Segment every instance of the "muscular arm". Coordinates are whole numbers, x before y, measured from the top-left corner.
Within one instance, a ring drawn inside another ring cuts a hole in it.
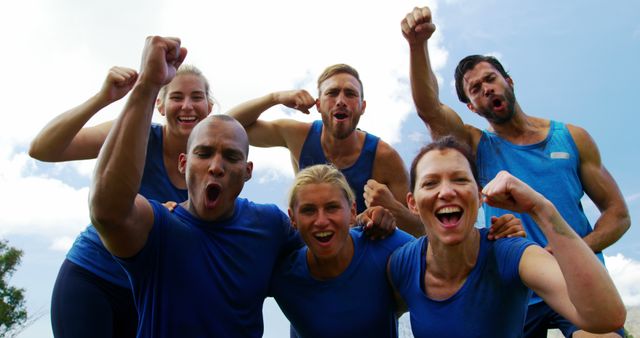
[[[428,40],[435,30],[435,26],[432,22],[430,8],[424,7],[415,9],[407,15],[401,24],[403,35],[409,44],[410,54],[410,76],[412,95],[417,112],[431,133],[431,137],[435,139],[450,134],[470,145],[472,141],[470,132],[476,128],[465,125],[458,114],[449,107],[441,103],[439,99],[439,90],[437,80],[431,66],[429,57]]]
[[[582,329],[596,333],[610,332],[619,328],[624,324],[626,313],[623,303],[613,283],[604,267],[585,243],[565,221],[551,202],[519,180],[503,171],[482,190],[488,204],[497,207],[529,214],[540,227],[547,238],[554,255],[552,256],[540,247],[531,246],[526,249],[519,264],[519,272],[524,283],[544,299],[557,312]]]
[[[261,147],[275,147],[279,146],[288,148],[295,156],[299,156],[299,150],[308,130],[308,124],[290,119],[282,119],[270,121],[259,120],[260,115],[268,109],[276,105],[281,104],[299,110],[305,114],[309,114],[309,109],[315,104],[315,100],[309,93],[304,90],[292,90],[271,93],[267,95],[245,102],[231,109],[227,114],[233,117],[241,123],[247,131],[251,145]]]
[[[580,176],[584,190],[601,212],[600,216],[594,226],[594,231],[582,238],[594,252],[600,252],[617,241],[630,228],[630,218],[628,210],[620,189],[613,178],[601,162],[600,155],[596,144],[585,130],[576,126],[568,125],[569,130],[578,148],[580,159]]]
[[[93,127],[83,128],[89,119],[104,107],[120,99],[130,91],[137,78],[136,70],[120,67],[112,67],[109,72],[100,91],[83,103],[58,116],[48,123],[32,141],[29,151],[29,156],[42,161],[55,162],[96,158],[101,147],[114,121],[106,122]]]
[[[187,51],[179,48],[179,40],[156,37],[149,37],[143,52],[143,61],[139,80],[136,84],[121,114],[115,122],[99,155],[92,183],[89,202],[91,219],[108,250],[116,256],[129,257],[136,254],[144,245],[153,223],[153,214],[151,206],[145,198],[137,194],[143,173],[148,136],[156,97],[161,87],[172,79]]]
[[[380,141],[377,148],[372,177],[367,183],[364,190],[364,196],[367,207],[382,206],[391,212],[395,218],[397,226],[416,237],[418,237],[424,234],[424,228],[419,218],[410,212],[406,205],[406,196],[409,190],[409,180],[408,175],[401,158],[397,152],[385,142]]]

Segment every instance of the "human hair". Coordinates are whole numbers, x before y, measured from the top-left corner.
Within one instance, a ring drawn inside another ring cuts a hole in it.
[[[486,62],[493,66],[505,79],[510,78],[510,76],[499,61],[494,56],[476,55],[471,55],[462,59],[458,64],[455,70],[454,76],[455,78],[455,87],[459,100],[465,104],[471,102],[464,91],[464,83],[463,78],[466,72],[467,72],[474,68],[479,62]]]
[[[245,160],[248,159],[249,151],[249,143],[248,136],[244,128],[236,119],[231,116],[224,114],[211,114],[198,123],[194,128],[190,134],[187,141],[187,152],[191,152],[191,147],[197,134],[200,132],[199,129],[204,128],[209,124],[220,123],[230,123],[234,125],[235,129],[239,132],[239,136],[241,137],[244,144]]]
[[[480,184],[475,161],[469,146],[459,141],[453,135],[448,135],[437,139],[430,143],[422,147],[412,162],[410,170],[410,183],[411,191],[414,192],[417,179],[416,169],[419,161],[429,152],[435,150],[443,151],[446,150],[453,150],[458,152],[464,156],[470,167],[473,176],[477,184]]]
[[[354,77],[358,82],[360,86],[360,98],[362,99],[364,98],[363,85],[360,79],[359,74],[356,69],[346,64],[335,64],[326,68],[321,74],[318,78],[317,82],[317,86],[319,94],[321,96],[320,88],[323,82],[333,76],[338,74],[345,73],[350,75]]]
[[[189,64],[182,64],[178,69],[174,78],[183,75],[193,75],[198,77],[202,79],[204,83],[205,87],[205,93],[207,100],[210,104],[214,104],[214,99],[211,93],[209,81],[204,75],[200,69],[193,65]],[[163,104],[167,93],[167,89],[169,84],[165,84],[160,90],[158,96],[161,104]]]
[[[302,170],[295,176],[293,184],[289,192],[289,207],[292,211],[297,201],[297,193],[301,187],[311,184],[320,184],[325,183],[330,184],[340,189],[343,193],[349,204],[352,205],[355,200],[355,195],[348,183],[344,175],[334,166],[330,164],[318,164],[306,168]]]

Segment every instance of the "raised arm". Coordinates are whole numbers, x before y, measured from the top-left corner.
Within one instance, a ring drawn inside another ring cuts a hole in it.
[[[401,23],[402,33],[409,44],[410,54],[410,77],[412,94],[417,113],[430,131],[432,140],[447,135],[453,135],[460,140],[471,144],[471,137],[467,129],[472,127],[465,126],[458,114],[449,107],[440,102],[438,83],[430,63],[428,44],[429,39],[435,31],[436,27],[432,22],[431,10],[427,7],[416,8],[412,12],[408,13]]]
[[[263,147],[274,147],[278,146],[285,147],[293,151],[299,143],[301,145],[308,130],[307,124],[297,121],[289,119],[283,119],[270,121],[260,120],[259,117],[264,112],[275,105],[282,104],[290,108],[296,109],[306,114],[309,114],[309,109],[315,104],[315,100],[306,90],[291,90],[271,93],[266,95],[243,103],[231,109],[227,114],[233,117],[241,123],[245,128],[249,136],[250,144],[254,146]]]
[[[406,197],[409,190],[409,177],[406,169],[399,154],[391,146],[384,142],[380,141],[377,148],[372,177],[367,183],[364,189],[364,197],[367,207],[381,206],[390,211],[396,219],[396,223],[398,227],[416,237],[424,235],[424,227],[418,217],[410,212],[406,205]]]
[[[482,191],[488,204],[496,207],[529,214],[540,227],[544,233],[554,254],[553,256],[538,246],[531,246],[526,249],[521,259],[519,267],[520,275],[524,283],[539,295],[557,312],[583,330],[598,333],[610,332],[620,328],[624,324],[626,313],[623,303],[613,283],[604,267],[585,243],[565,221],[551,202],[518,179],[503,171],[498,174],[495,179],[488,183]]]
[[[96,158],[114,121],[110,121],[91,127],[83,128],[89,119],[103,108],[125,96],[132,88],[137,78],[137,74],[135,70],[123,67],[112,67],[109,71],[99,92],[80,105],[69,110],[50,121],[33,140],[30,146],[29,155],[34,158],[42,161],[55,162]]]
[[[142,57],[140,75],[122,112],[114,124],[98,157],[89,198],[91,219],[107,248],[113,254],[120,257],[129,257],[135,255],[144,245],[153,223],[153,213],[149,202],[138,193],[143,172],[150,125],[156,98],[160,88],[174,77],[177,69],[186,55],[186,49],[180,47],[180,40],[175,38],[163,38],[155,36],[147,38]]]
[[[586,131],[579,127],[568,125],[569,130],[578,148],[580,160],[580,176],[584,190],[601,212],[600,216],[594,226],[594,231],[582,238],[594,252],[600,252],[614,243],[629,229],[631,221],[627,207],[618,185],[602,163],[597,145]]]

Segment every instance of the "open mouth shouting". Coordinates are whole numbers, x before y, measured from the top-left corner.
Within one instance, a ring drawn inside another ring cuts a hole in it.
[[[460,207],[456,206],[446,206],[437,210],[435,213],[436,218],[438,219],[444,228],[452,228],[457,226],[460,222],[462,216],[464,212]]]
[[[346,120],[349,116],[348,112],[345,110],[339,110],[333,114],[333,118],[339,122]]]
[[[491,101],[491,105],[494,111],[503,110],[507,107],[506,106],[505,101],[500,98],[496,97],[493,97]]]
[[[205,202],[205,206],[208,208],[213,208],[216,206],[220,196],[222,187],[219,184],[215,183],[211,183],[206,186]]]

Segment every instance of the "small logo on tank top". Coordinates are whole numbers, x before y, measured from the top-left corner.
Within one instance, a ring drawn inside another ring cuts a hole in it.
[[[550,158],[553,159],[568,159],[570,158],[570,154],[566,152],[553,152],[550,154]]]

